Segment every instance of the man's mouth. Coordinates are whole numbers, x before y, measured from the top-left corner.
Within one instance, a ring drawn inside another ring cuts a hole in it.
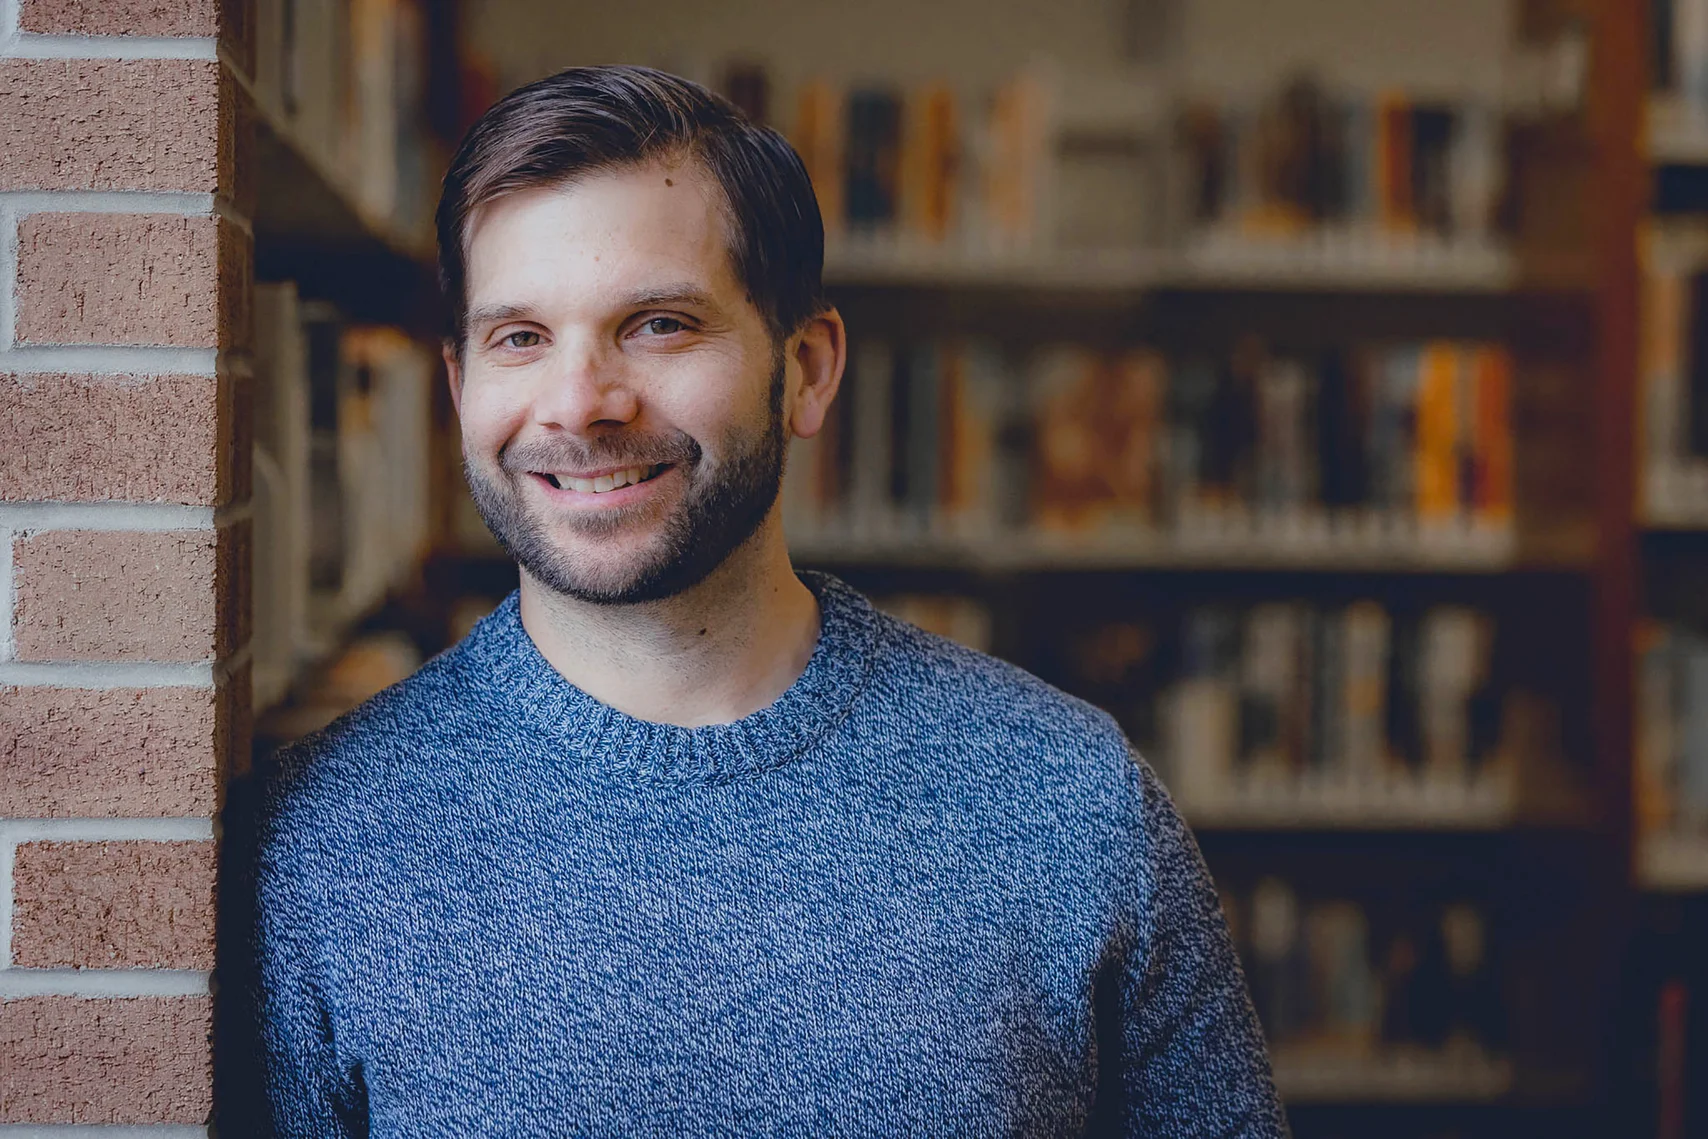
[[[535,472],[556,488],[596,494],[602,493],[651,480],[669,468],[670,464],[661,463],[648,466],[638,466],[613,471],[588,478],[579,477],[563,472]]]

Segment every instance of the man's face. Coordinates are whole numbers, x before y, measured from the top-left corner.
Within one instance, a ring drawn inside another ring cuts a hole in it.
[[[717,184],[690,161],[598,172],[568,186],[519,192],[481,209],[473,219],[469,238],[467,342],[460,368],[453,367],[469,485],[485,521],[529,574],[556,592],[587,601],[622,604],[671,596],[696,584],[752,536],[775,502],[784,465],[784,354],[733,272]]]

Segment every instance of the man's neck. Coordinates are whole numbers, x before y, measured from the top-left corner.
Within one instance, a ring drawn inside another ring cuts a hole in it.
[[[819,626],[817,599],[794,573],[774,514],[751,539],[699,585],[663,601],[626,605],[599,605],[576,600],[550,590],[524,571],[521,580],[521,623],[546,660],[574,685],[601,702],[638,719],[689,727],[732,722],[772,704],[803,673],[817,642]]]

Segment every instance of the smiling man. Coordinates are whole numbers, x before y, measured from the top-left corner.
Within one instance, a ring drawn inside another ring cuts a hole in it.
[[[475,503],[521,567],[521,587],[452,651],[283,756],[263,795],[254,941],[267,1122],[281,1136],[1279,1136],[1283,1130],[1261,1038],[1203,861],[1155,778],[1107,716],[1013,668],[886,617],[837,579],[792,570],[778,517],[786,441],[818,432],[844,369],[844,327],[821,293],[823,231],[806,173],[787,143],[695,85],[645,68],[572,69],[513,93],[478,121],[451,164],[439,213],[441,276],[453,322],[445,353]]]

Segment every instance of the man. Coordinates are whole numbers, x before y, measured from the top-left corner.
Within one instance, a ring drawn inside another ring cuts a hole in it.
[[[845,328],[821,295],[822,228],[806,173],[787,144],[696,85],[644,68],[575,68],[511,94],[475,125],[451,165],[438,217],[442,279],[454,324],[445,352],[474,501],[521,567],[521,588],[449,653],[285,755],[264,796],[257,881],[260,1018],[270,1125],[283,1136],[899,1136],[1002,1135],[1279,1136],[1282,1127],[1258,1026],[1202,859],[1159,785],[1108,717],[1015,669],[883,616],[837,579],[792,571],[777,510],[786,440],[819,431],[844,369]]]

